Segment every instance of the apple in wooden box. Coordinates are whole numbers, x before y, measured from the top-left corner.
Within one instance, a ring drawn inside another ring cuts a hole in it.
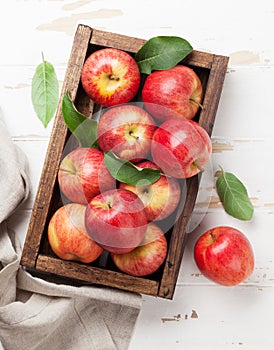
[[[48,273],[56,275],[61,282],[63,276],[73,281],[88,283],[117,288],[134,292],[172,299],[174,293],[179,270],[186,241],[186,227],[194,205],[198,188],[197,176],[193,176],[186,181],[186,197],[184,203],[180,203],[180,215],[175,217],[174,224],[170,229],[166,236],[168,243],[166,259],[164,260],[162,269],[144,278],[130,275],[113,269],[113,263],[108,259],[103,267],[97,260],[91,264],[87,264],[60,259],[55,256],[49,246],[46,233],[51,216],[60,206],[62,200],[57,182],[58,169],[63,157],[63,151],[70,132],[64,125],[62,109],[58,108],[38,189],[22,254],[21,264],[27,270],[44,276]],[[142,39],[102,31],[83,25],[79,25],[76,31],[61,94],[61,100],[68,91],[78,111],[86,116],[90,116],[97,107],[96,102],[85,92],[81,81],[82,69],[89,55],[102,49],[113,48],[127,52],[132,57],[146,41]],[[212,130],[226,72],[228,61],[228,57],[193,50],[189,56],[180,63],[190,67],[195,71],[201,80],[203,88],[203,108],[197,112],[195,119],[210,135]]]

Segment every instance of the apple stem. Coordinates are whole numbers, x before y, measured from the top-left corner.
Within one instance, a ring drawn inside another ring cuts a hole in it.
[[[213,232],[211,230],[209,233],[214,243],[216,240],[216,238]]]
[[[195,161],[194,160],[193,165],[201,172],[205,171],[203,170],[205,169],[201,168],[199,164]]]
[[[204,108],[203,105],[196,101],[190,98],[190,102],[191,102],[197,105],[202,109]]]
[[[165,176],[167,178],[171,178],[173,177],[164,173],[160,172],[161,177],[162,176]]]
[[[216,177],[218,178],[224,174],[224,171],[222,167],[221,166],[220,164],[219,166],[221,170],[216,171],[215,176]]]
[[[139,138],[138,134],[137,137],[132,130],[131,132],[130,130],[129,134],[132,138],[133,137],[138,140]]]
[[[115,76],[116,75],[111,74],[110,76],[109,74],[109,79],[112,80],[119,81],[120,78]]]

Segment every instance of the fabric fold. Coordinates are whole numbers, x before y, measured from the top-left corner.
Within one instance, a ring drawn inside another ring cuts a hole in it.
[[[109,288],[90,286],[75,287],[70,285],[55,284],[40,278],[34,277],[20,266],[21,250],[20,243],[16,233],[12,232],[7,225],[7,219],[12,220],[12,215],[15,211],[28,197],[30,190],[27,159],[24,153],[12,142],[0,112],[0,339],[5,350],[61,350],[127,350],[140,310],[142,302],[141,295]]]

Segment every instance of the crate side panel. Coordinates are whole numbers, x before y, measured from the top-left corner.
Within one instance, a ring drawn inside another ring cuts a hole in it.
[[[182,214],[175,223],[172,234],[167,258],[162,279],[159,290],[159,296],[172,299],[174,292],[178,276],[184,249],[186,242],[186,227],[194,207],[199,187],[199,176],[195,176],[195,177],[188,179],[187,194]],[[225,76],[228,62],[228,57],[214,55],[207,83],[202,110],[199,117],[199,124],[205,128],[209,135],[211,135],[214,124]]]
[[[213,60],[214,60],[214,55],[210,53],[194,50],[180,63],[198,67],[200,68],[211,69]]]
[[[123,273],[108,270],[74,262],[54,258],[42,255],[39,255],[37,261],[36,270],[39,271],[56,274],[60,276],[68,277],[76,280],[106,286],[144,294],[156,296],[158,291],[159,283],[148,279],[127,275]]]
[[[136,53],[146,41],[146,40],[136,38],[114,33],[107,32],[99,30],[94,29],[93,32],[91,39],[91,44],[97,45],[105,47],[112,47],[129,52]]]
[[[82,66],[84,61],[92,30],[86,26],[79,25],[75,35],[63,85],[56,115],[46,156],[37,192],[32,214],[30,221],[22,255],[21,264],[30,267],[34,267],[39,249],[41,240],[52,199],[59,164],[66,139],[68,130],[63,120],[62,113],[62,98],[68,90],[73,101],[76,95],[80,79]]]
[[[189,218],[193,210],[196,199],[199,184],[198,179],[198,175],[197,175],[187,180],[187,192],[185,201],[182,213],[178,217],[174,225],[173,230],[169,244],[169,247],[165,265],[162,279],[160,285],[158,295],[165,298],[172,299],[174,292],[179,272],[181,262],[186,241],[186,229]]]
[[[207,85],[205,96],[203,102],[203,108],[200,113],[199,122],[202,127],[207,131],[211,136],[213,128],[220,98],[227,69],[228,62],[229,58],[225,56],[221,56],[215,55],[212,64],[212,68],[211,68],[208,80]]]
[[[198,176],[188,180],[186,200],[182,205],[183,211],[176,221],[171,235],[166,263],[163,268],[162,278],[155,280],[130,276],[123,273],[98,267],[65,261],[46,254],[44,249],[40,250],[42,236],[46,231],[46,225],[50,215],[54,209],[60,195],[56,190],[57,173],[62,154],[69,132],[64,124],[61,112],[61,106],[59,105],[49,147],[45,162],[30,224],[23,253],[22,263],[31,269],[35,267],[38,272],[54,274],[61,277],[63,276],[71,279],[130,291],[172,299],[175,289],[184,249],[186,242],[186,227],[194,206],[198,189]],[[96,107],[93,102],[85,93],[80,83],[81,72],[83,64],[87,56],[95,49],[106,47],[114,47],[134,54],[147,41],[118,34],[105,32],[85,26],[79,25],[75,37],[64,83],[61,96],[68,90],[77,109],[89,118]],[[211,135],[226,70],[227,58],[194,50],[181,64],[186,64],[198,70],[203,77],[205,86],[204,107],[199,113],[197,120]]]

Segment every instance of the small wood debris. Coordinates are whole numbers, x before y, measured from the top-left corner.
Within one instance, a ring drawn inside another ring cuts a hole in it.
[[[178,314],[172,317],[162,317],[161,320],[163,323],[171,321],[176,321],[178,322],[181,318],[181,314]]]

